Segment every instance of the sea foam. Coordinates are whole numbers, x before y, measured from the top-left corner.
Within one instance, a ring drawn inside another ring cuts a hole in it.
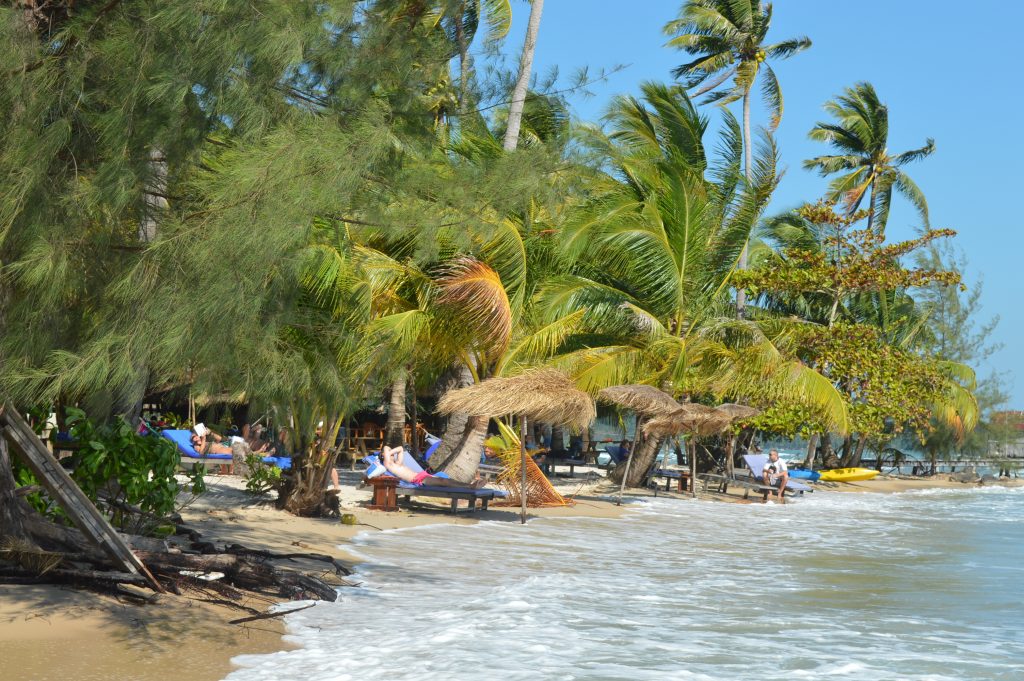
[[[270,655],[240,656],[231,680],[371,681],[377,679],[473,679],[491,675],[513,680],[709,679],[762,680],[802,678],[942,680],[1024,678],[1024,605],[1020,602],[1019,571],[1024,559],[1024,494],[1018,489],[983,488],[978,490],[942,490],[889,495],[818,493],[784,506],[714,504],[661,498],[637,505],[624,519],[573,518],[519,523],[487,522],[472,526],[427,526],[400,533],[363,533],[354,544],[367,562],[359,569],[360,589],[343,589],[338,603],[325,603],[288,617],[289,638],[303,647]]]

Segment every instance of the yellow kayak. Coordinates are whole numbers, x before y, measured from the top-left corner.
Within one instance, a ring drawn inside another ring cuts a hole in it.
[[[859,468],[840,468],[820,471],[820,480],[825,481],[833,481],[846,482],[868,480],[877,476],[879,472],[873,469]]]

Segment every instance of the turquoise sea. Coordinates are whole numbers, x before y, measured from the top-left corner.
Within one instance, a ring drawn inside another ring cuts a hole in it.
[[[528,524],[487,522],[471,526],[439,526],[360,535],[356,546],[366,561],[357,575],[362,587],[343,590],[341,599],[288,617],[291,640],[303,647],[271,655],[239,657],[231,680],[359,681],[380,679],[641,680],[682,679],[749,680],[797,679],[1024,680],[1024,488],[988,488],[966,491],[936,490],[888,495],[819,492],[788,505],[730,505],[679,499],[657,499],[634,504],[625,519],[535,519]]]

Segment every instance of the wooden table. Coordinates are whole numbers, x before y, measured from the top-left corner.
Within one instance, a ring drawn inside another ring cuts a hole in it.
[[[368,507],[373,510],[388,511],[398,511],[397,493],[398,479],[390,476],[386,476],[382,475],[368,480],[373,489],[373,495],[371,503]]]
[[[663,477],[666,479],[666,491],[671,491],[671,484],[674,479],[677,483],[677,490],[679,494],[692,490],[692,483],[689,471],[676,471],[659,469],[651,473],[650,478]]]

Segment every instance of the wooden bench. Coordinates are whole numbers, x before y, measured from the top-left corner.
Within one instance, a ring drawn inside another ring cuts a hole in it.
[[[573,476],[575,466],[580,466],[585,465],[584,459],[578,459],[559,457],[552,457],[548,455],[539,465],[546,474],[554,475],[557,466],[569,466],[569,477]]]
[[[470,512],[475,511],[477,502],[481,502],[481,510],[486,511],[490,500],[504,494],[498,490],[483,488],[474,490],[454,488],[450,489],[435,487],[409,487],[401,486],[396,478],[389,476],[380,476],[370,479],[364,479],[364,483],[370,483],[374,492],[368,508],[383,511],[399,511],[399,499],[404,503],[410,503],[412,496],[424,496],[449,499],[451,513],[456,514],[459,500],[466,500]]]
[[[412,496],[424,496],[450,499],[450,512],[455,515],[458,510],[458,501],[465,500],[468,504],[468,512],[475,512],[477,501],[481,501],[481,510],[486,512],[490,500],[499,495],[498,490],[482,489],[471,491],[452,491],[440,488],[406,487],[399,486],[396,491],[398,496],[403,499],[404,503],[409,503]]]

